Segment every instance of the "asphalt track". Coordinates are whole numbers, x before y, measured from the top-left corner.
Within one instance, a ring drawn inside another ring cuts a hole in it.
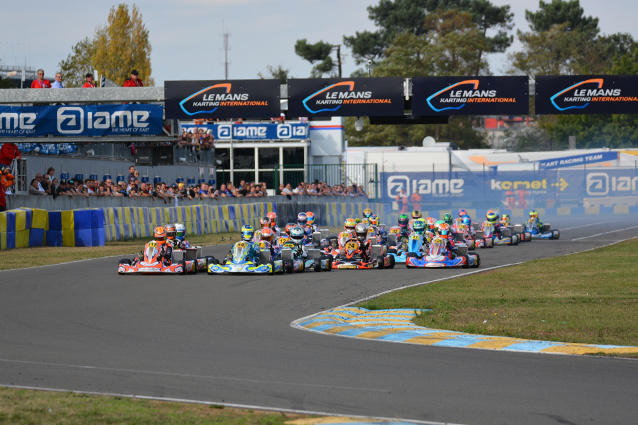
[[[295,320],[398,287],[460,274],[465,270],[419,270],[399,268],[393,270],[339,271],[277,276],[120,276],[116,274],[117,257],[0,273],[0,385],[117,394],[317,412],[463,424],[627,424],[638,423],[638,360],[424,346],[345,338],[297,330],[289,325]],[[561,231],[561,239],[480,251],[484,268],[526,260],[567,254],[638,236],[638,222],[633,215],[566,217],[551,220]],[[222,256],[229,247],[210,247],[204,252]]]

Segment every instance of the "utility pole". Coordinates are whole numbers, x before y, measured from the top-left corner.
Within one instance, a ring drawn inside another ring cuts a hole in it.
[[[224,24],[222,24],[224,28],[223,38],[224,42],[224,51],[225,63],[224,61],[225,69],[225,80],[228,80],[229,76],[229,66],[228,55],[229,45],[228,41],[230,33],[225,29]]]

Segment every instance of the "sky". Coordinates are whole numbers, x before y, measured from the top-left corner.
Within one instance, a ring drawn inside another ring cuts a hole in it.
[[[376,27],[368,17],[367,6],[379,4],[379,0],[138,0],[128,6],[137,5],[150,36],[152,76],[156,85],[161,86],[168,80],[225,80],[225,62],[224,33],[228,33],[228,79],[257,79],[260,73],[268,77],[267,66],[289,69],[289,76],[296,78],[309,78],[312,65],[295,54],[294,47],[296,40],[305,38],[310,43],[321,41],[342,45],[344,35],[350,36],[365,30],[374,31]],[[110,8],[120,3],[111,1],[95,0],[90,2],[73,0],[58,2],[31,0],[25,3],[17,1],[5,2],[2,6],[3,23],[0,27],[0,65],[24,65],[45,70],[46,76],[52,80],[61,60],[67,59],[74,45],[86,37],[93,37],[96,28],[106,24]],[[638,40],[638,30],[635,25],[635,18],[638,14],[638,3],[625,0],[579,0],[586,16],[598,17],[602,35],[628,31]],[[495,5],[510,5],[514,16],[515,29],[525,31],[529,29],[524,17],[526,8],[533,11],[538,10],[538,0],[490,0]],[[343,75],[346,76],[360,67],[355,64],[350,51],[343,46]],[[489,62],[493,75],[503,75],[506,54],[494,55]],[[516,40],[510,51],[520,47]],[[149,76],[139,75],[145,81]]]

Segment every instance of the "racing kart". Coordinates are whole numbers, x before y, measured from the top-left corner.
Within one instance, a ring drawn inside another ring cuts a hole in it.
[[[208,258],[203,256],[202,255],[202,246],[194,246],[192,247],[183,249],[177,248],[173,248],[171,257],[172,259],[172,263],[176,263],[184,260],[189,261],[196,261],[197,272],[206,272],[207,268],[206,267]]]
[[[500,236],[497,234],[493,223],[488,222],[490,221],[485,221],[482,226],[481,230],[477,230],[475,235],[476,239],[484,238],[487,239],[492,239],[494,245],[500,246],[509,245],[517,245],[520,241],[519,235],[512,234],[509,228],[502,228]]]
[[[404,247],[400,246],[389,247],[387,251],[389,255],[393,257],[395,262],[401,264],[405,263],[408,256],[416,257],[421,256],[425,253],[427,242],[424,238],[424,236],[413,232],[408,238]]]
[[[461,246],[456,248],[458,253],[454,254],[447,249],[447,241],[440,237],[434,237],[430,243],[427,254],[419,257],[408,257],[406,260],[406,268],[442,268],[461,267],[465,268],[472,267],[479,267],[480,263],[480,259],[479,255],[473,252],[467,253],[467,247]]]
[[[305,251],[289,240],[281,248],[281,258],[283,262],[284,271],[288,273],[301,272],[308,270],[319,272],[323,270],[328,271],[332,271],[332,257],[328,256],[322,256],[321,250],[317,249],[309,249]]]
[[[150,241],[145,246],[139,260],[121,259],[118,264],[118,274],[128,274],[132,273],[149,274],[176,274],[197,273],[197,264],[196,260],[190,260],[184,259],[173,262],[166,266],[163,259],[160,254],[160,247],[156,241]]]
[[[284,273],[283,264],[282,260],[272,260],[270,250],[260,249],[253,251],[249,242],[243,241],[239,241],[234,244],[232,249],[230,258],[226,258],[220,263],[216,258],[209,258],[207,262],[207,270],[208,274],[265,274]]]
[[[494,239],[486,237],[483,233],[482,236],[477,233],[477,235],[473,235],[468,226],[464,224],[460,224],[455,227],[457,229],[453,234],[456,247],[457,246],[466,246],[468,250],[479,248],[492,248],[494,245]]]
[[[538,222],[537,218],[529,218],[525,225],[525,231],[529,233],[532,239],[559,239],[560,235],[560,230],[551,230],[551,227],[550,223],[543,223],[542,228],[539,229]]]
[[[370,245],[369,252],[369,256],[360,250],[358,240],[352,239],[345,243],[343,251],[332,260],[332,269],[371,269],[376,268],[380,269],[389,268],[393,268],[395,263],[394,257],[385,254],[385,247],[381,245]]]

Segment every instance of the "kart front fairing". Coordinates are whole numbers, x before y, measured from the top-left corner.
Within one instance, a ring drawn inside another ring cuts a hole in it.
[[[431,241],[427,255],[419,257],[408,257],[406,263],[406,267],[429,268],[463,267],[467,262],[465,256],[457,256],[451,255],[447,248],[447,241],[442,238],[436,237]]]
[[[173,264],[165,265],[163,259],[160,255],[160,247],[156,241],[151,241],[145,245],[142,258],[136,262],[126,261],[128,262],[121,261],[118,267],[118,274],[138,273],[143,274],[179,274],[195,272],[197,266],[195,261],[181,261]]]

